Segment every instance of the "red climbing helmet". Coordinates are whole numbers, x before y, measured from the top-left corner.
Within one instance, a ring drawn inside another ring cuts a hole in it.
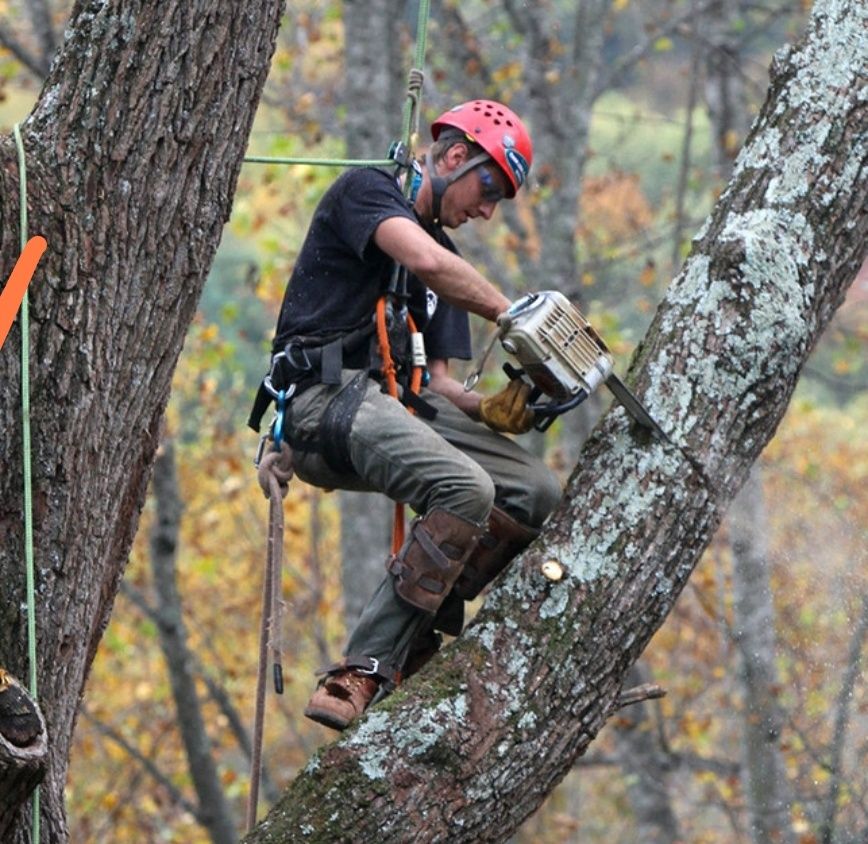
[[[432,123],[432,137],[436,141],[444,128],[453,127],[463,131],[491,157],[507,178],[511,188],[507,195],[511,198],[526,180],[533,158],[532,144],[529,133],[518,116],[506,106],[495,101],[478,99],[458,105],[443,114]]]

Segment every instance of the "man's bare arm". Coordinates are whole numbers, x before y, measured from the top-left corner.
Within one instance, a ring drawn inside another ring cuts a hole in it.
[[[463,385],[448,374],[448,361],[440,359],[432,359],[427,362],[430,376],[428,388],[448,399],[460,409],[473,419],[479,421],[479,405],[482,397],[474,391],[465,391]]]
[[[415,223],[405,217],[391,217],[377,225],[373,238],[379,248],[419,278],[439,296],[451,304],[493,321],[510,306],[510,301],[501,293],[469,263],[440,245]]]

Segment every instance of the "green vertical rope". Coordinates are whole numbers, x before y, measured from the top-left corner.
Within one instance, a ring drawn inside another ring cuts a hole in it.
[[[412,91],[408,93],[407,101],[405,105],[402,135],[403,142],[410,148],[412,136],[418,132],[419,116],[421,109],[421,75],[423,70],[427,48],[427,31],[430,14],[430,0],[420,0],[417,19],[416,43],[413,69],[420,74],[418,85],[418,94]]]
[[[31,447],[30,413],[29,348],[29,303],[27,290],[22,298],[20,322],[21,334],[21,393],[24,502],[24,525],[29,676],[29,691],[35,702],[38,694],[37,679],[35,585],[33,542]],[[23,144],[18,122],[13,127],[18,156],[19,173],[20,235],[20,248],[22,253],[28,239],[26,163]],[[38,844],[40,839],[40,813],[39,800],[40,790],[38,785],[33,794],[33,841]]]

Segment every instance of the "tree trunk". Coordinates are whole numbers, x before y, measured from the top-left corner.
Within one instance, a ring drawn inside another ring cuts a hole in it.
[[[845,786],[842,780],[843,757],[847,742],[847,734],[854,702],[854,690],[862,673],[862,652],[865,641],[868,636],[868,594],[863,594],[861,612],[856,622],[851,636],[846,667],[840,690],[835,703],[835,712],[833,738],[828,755],[827,768],[830,774],[828,792],[823,802],[820,829],[820,844],[833,844],[837,841],[856,840],[856,832],[849,836],[845,832],[840,839],[836,834],[836,819],[839,807],[839,798],[842,790]]]
[[[163,2],[80,0],[73,11],[64,42],[33,113],[22,126],[28,166],[30,232],[45,236],[49,245],[31,286],[31,361],[39,699],[51,737],[48,772],[42,791],[43,841],[63,841],[67,836],[62,797],[72,730],[86,675],[107,620],[138,522],[175,363],[229,212],[250,126],[268,69],[282,8],[280,0],[228,4],[214,0],[167,0]],[[14,325],[0,358],[0,431],[0,465],[9,468],[0,475],[0,574],[7,596],[0,609],[0,664],[26,677],[26,637],[23,556],[22,451],[19,412],[21,388],[17,354],[21,334]],[[3,266],[11,268],[19,251],[17,166],[14,143],[0,139],[0,254]],[[12,841],[29,838],[29,817],[19,812]]]
[[[179,493],[173,442],[165,437],[154,464],[152,490],[156,505],[156,518],[150,539],[150,556],[154,588],[157,598],[155,613],[162,651],[167,664],[178,723],[191,776],[198,800],[197,817],[206,828],[214,844],[232,844],[238,839],[232,812],[221,785],[197,690],[193,656],[188,647],[186,626],[183,619],[181,598],[177,585],[177,549],[183,505]]]
[[[780,747],[783,714],[774,694],[778,684],[775,663],[775,638],[774,613],[765,540],[767,525],[759,467],[755,466],[748,480],[735,500],[731,512],[731,543],[734,559],[734,633],[740,656],[740,675],[744,699],[744,720],[743,747],[744,771],[751,838],[755,844],[793,844],[794,840],[790,815],[792,799]]]
[[[619,407],[610,412],[588,442],[562,502],[539,539],[495,585],[475,621],[449,650],[312,760],[248,841],[335,840],[406,840],[471,842],[503,840],[536,808],[582,754],[615,709],[624,676],[667,615],[753,463],[783,416],[805,359],[834,312],[865,257],[868,240],[868,162],[865,31],[868,9],[860,1],[820,0],[807,35],[797,48],[781,51],[776,58],[768,99],[738,160],[733,177],[664,300],[634,361],[629,382],[672,438],[672,446],[646,437]],[[539,566],[554,557],[565,570],[561,581],[546,580]]]
[[[538,265],[533,268],[539,288],[567,290],[575,286],[577,277],[576,236],[581,188],[587,154],[591,110],[598,93],[597,85],[604,37],[604,22],[612,0],[593,0],[577,4],[572,43],[562,44],[553,33],[557,31],[540,11],[528,5],[507,0],[504,5],[514,26],[527,40],[528,62],[529,121],[534,130],[535,151],[533,172],[535,180],[550,193],[546,200],[533,204],[537,229],[542,240]]]
[[[702,21],[705,49],[705,75],[704,94],[712,130],[712,148],[719,177],[722,181],[727,178],[738,150],[748,126],[748,122],[740,40],[737,34],[744,23],[744,13],[742,0],[715,0],[708,6]]]

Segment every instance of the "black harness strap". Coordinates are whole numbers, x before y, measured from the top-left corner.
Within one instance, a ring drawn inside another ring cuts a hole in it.
[[[341,382],[341,373],[343,361],[343,355],[344,349],[341,337],[322,347],[321,351],[320,370],[320,377],[321,383],[328,385],[339,385]]]
[[[318,435],[318,444],[324,459],[331,469],[339,474],[354,474],[355,470],[352,463],[349,444],[351,427],[356,414],[364,398],[368,385],[367,372],[361,371],[328,403],[321,419]]]
[[[262,418],[277,397],[277,390],[288,389],[291,384],[296,384],[295,396],[299,395],[310,386],[317,383],[336,385],[341,383],[341,372],[345,356],[359,350],[375,332],[375,323],[366,320],[364,325],[336,337],[294,337],[289,340],[282,351],[273,356],[270,370],[259,386],[248,421],[248,426],[258,433],[260,429]]]

